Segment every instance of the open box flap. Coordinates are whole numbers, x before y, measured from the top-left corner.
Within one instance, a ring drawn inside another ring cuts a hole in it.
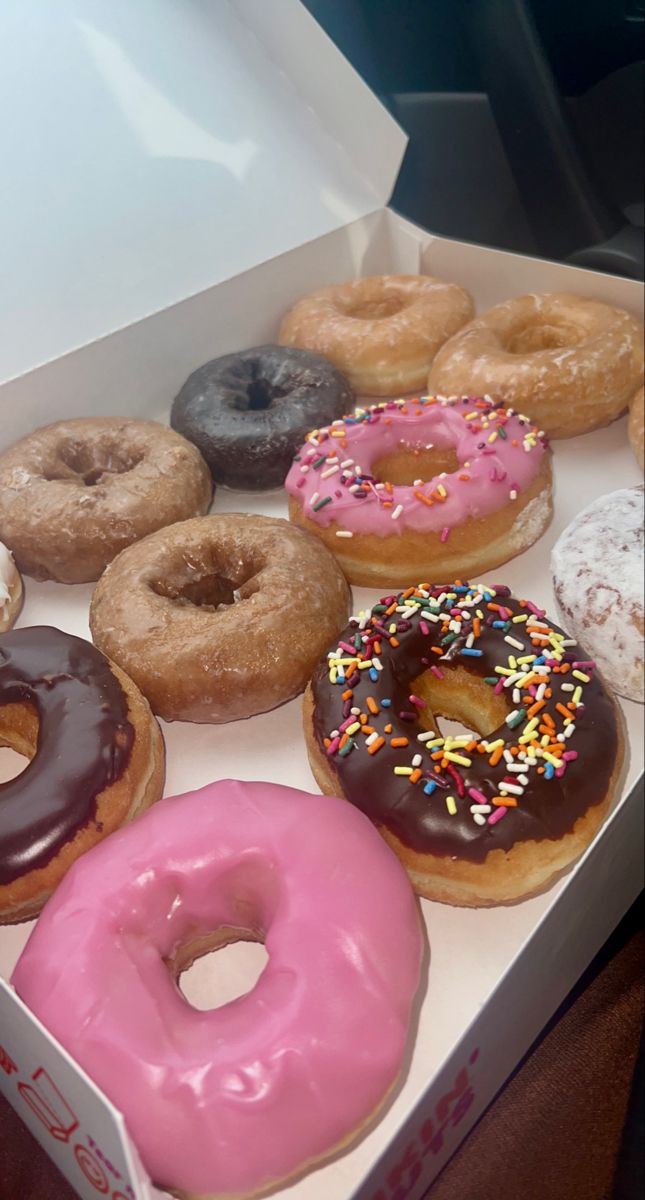
[[[361,217],[387,203],[406,142],[402,132],[298,0],[137,0],[137,4],[116,4],[108,0],[7,0],[0,11],[0,154],[4,166],[0,202],[0,380],[7,379]]]
[[[151,1194],[149,1182],[127,1135],[123,1117],[0,976],[0,1089],[32,1133],[72,1185],[83,1200],[91,1200],[98,1194],[109,1195],[115,1200],[146,1200]]]

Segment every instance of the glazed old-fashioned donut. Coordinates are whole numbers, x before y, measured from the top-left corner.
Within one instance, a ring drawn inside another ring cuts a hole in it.
[[[32,760],[22,775],[0,785],[0,922],[20,921],[35,916],[73,862],[85,851],[160,798],[164,775],[164,749],[159,729],[136,685],[88,642],[47,626],[8,631],[0,636],[0,744],[9,746]]]
[[[382,600],[370,610],[359,614],[316,670],[305,697],[305,732],[312,769],[323,792],[344,796],[369,816],[406,867],[416,891],[428,898],[457,905],[478,906],[512,902],[543,889],[586,848],[606,816],[618,786],[623,756],[623,735],[617,707],[600,680],[590,656],[530,602],[512,598],[507,587],[456,583],[439,586],[423,584]],[[435,715],[455,719],[477,734],[442,735],[436,725]]]
[[[350,591],[332,555],[316,540],[282,520],[251,514],[225,514],[193,519],[159,531],[122,552],[100,579],[91,603],[90,625],[94,642],[135,680],[156,713],[165,719],[219,723],[246,717],[275,707],[302,691],[320,654],[345,623],[349,611]]]
[[[376,396],[398,396],[425,387],[429,367],[439,347],[469,320],[474,310],[472,297],[463,287],[430,276],[410,275],[385,275],[353,280],[323,288],[304,297],[291,308],[282,321],[278,339],[281,344],[309,349],[330,359],[347,377],[355,393]]]
[[[645,410],[645,391],[642,387],[631,400],[629,412],[628,431],[631,445],[642,472],[645,468],[644,430]]]
[[[525,295],[499,304],[467,325],[441,348],[430,369],[427,388],[447,394],[487,394],[527,415],[551,437],[570,437],[605,425],[623,412],[643,378],[643,327],[626,312],[583,297],[564,294]]]
[[[424,577],[437,578],[489,569],[524,551],[542,534],[551,517],[551,467],[544,437],[527,419],[481,399],[426,396],[382,403],[313,432],[297,455],[286,481],[291,519],[317,535],[336,556],[351,584],[404,586]]]
[[[619,490],[598,499],[580,512],[562,534],[552,549],[551,568],[556,599],[563,620],[573,635],[582,641],[602,672],[603,678],[619,695],[642,703],[644,687],[644,645],[645,621],[643,591],[644,565],[644,512],[643,486]]]
[[[0,634],[12,626],[20,610],[23,596],[23,587],[21,578],[14,561],[13,556],[4,544],[0,542]]]
[[[188,1197],[254,1197],[340,1149],[358,1133],[381,1107],[402,1068],[414,996],[419,982],[422,945],[419,918],[405,873],[363,816],[344,802],[274,785],[224,780],[180,797],[163,800],[139,821],[115,835],[76,864],[41,917],[12,975],[17,993],[120,1110],[154,1184]],[[189,1006],[172,978],[207,950],[241,939],[265,942],[269,961],[251,991],[207,1012]]]
[[[105,417],[64,420],[35,431],[0,455],[0,535],[11,549],[21,571],[36,578],[71,583],[95,581],[110,561],[126,546],[156,529],[176,521],[206,512],[212,496],[212,482],[207,468],[196,448],[166,426],[150,421]]]
[[[328,360],[304,350],[266,345],[213,360],[192,373],[173,402],[171,416],[172,427],[197,446],[209,467],[214,480],[229,487],[253,490],[281,487],[296,449],[311,428],[325,424],[351,410],[353,397],[347,380]]]

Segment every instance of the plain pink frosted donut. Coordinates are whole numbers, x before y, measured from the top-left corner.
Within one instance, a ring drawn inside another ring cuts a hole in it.
[[[379,1108],[401,1070],[413,999],[418,985],[422,944],[418,914],[405,873],[366,817],[344,801],[269,784],[221,781],[195,792],[159,802],[150,813],[97,846],[74,865],[43,912],[16,967],[12,981],[18,993],[120,1109],[154,1182],[193,1195],[247,1196],[287,1178],[348,1140]],[[263,940],[270,959],[250,993],[211,1011],[195,1011],[181,994],[166,963],[205,934],[241,929]]]

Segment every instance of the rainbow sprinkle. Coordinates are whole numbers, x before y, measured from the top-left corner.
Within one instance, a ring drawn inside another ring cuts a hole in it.
[[[396,524],[419,506],[446,505],[456,490],[471,482],[471,462],[460,463],[458,469],[451,474],[443,472],[431,480],[416,479],[402,502],[396,502],[394,484],[363,471],[358,461],[347,455],[347,436],[354,427],[362,425],[392,424],[392,413],[413,417],[434,406],[446,408],[467,408],[467,412],[460,413],[469,431],[479,437],[477,455],[497,455],[495,442],[509,440],[506,428],[510,420],[519,423],[520,429],[509,444],[520,445],[527,454],[546,443],[545,433],[512,409],[499,406],[489,397],[478,398],[435,396],[429,395],[383,401],[355,412],[309,433],[294,460],[301,477],[294,484],[295,489],[302,486],[305,476],[315,471],[317,489],[307,503],[307,511],[317,515],[329,504],[333,520],[333,504],[349,495],[357,502],[377,502]],[[491,483],[505,485],[500,491],[500,504],[517,500],[520,490],[517,482],[507,482],[507,472],[496,465],[487,473]],[[445,544],[452,532],[448,522],[436,529],[440,544]],[[351,531],[343,529],[335,531],[339,538],[352,537]]]
[[[529,601],[514,601],[503,585],[457,583],[439,586],[424,583],[382,598],[375,606],[353,618],[338,647],[327,654],[328,683],[342,688],[342,721],[323,741],[328,757],[380,753],[386,746],[393,754],[391,770],[407,786],[419,786],[431,805],[440,800],[450,817],[465,814],[474,825],[491,830],[514,809],[521,808],[522,798],[534,779],[560,779],[578,756],[569,741],[585,709],[584,694],[594,677],[595,662],[577,660],[571,648],[576,644],[547,620],[543,611]],[[458,665],[484,655],[479,643],[486,637],[489,669],[492,634],[497,660],[482,679],[500,697],[508,696],[514,702],[497,736],[487,738],[472,734],[445,736],[421,725],[429,702],[416,692],[406,693],[408,700],[392,711],[392,696],[379,694],[383,652],[395,656],[402,641],[412,634],[429,643],[421,667],[440,679],[445,675],[436,663]],[[478,761],[487,765],[475,787],[471,776]],[[509,636],[508,628],[515,628],[519,636]],[[399,724],[392,724],[394,711]]]

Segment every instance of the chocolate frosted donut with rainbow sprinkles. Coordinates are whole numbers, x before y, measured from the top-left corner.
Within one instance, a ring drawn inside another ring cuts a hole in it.
[[[585,850],[606,816],[617,791],[625,751],[618,706],[606,690],[589,655],[530,601],[514,598],[504,585],[456,583],[437,586],[425,583],[390,596],[355,617],[317,669],[305,695],[304,726],[310,762],[318,784],[326,794],[342,795],[367,814],[405,865],[416,891],[427,898],[458,905],[485,906],[516,901],[544,889]],[[437,717],[460,722],[463,733],[442,732]]]
[[[523,552],[542,535],[552,516],[550,455],[544,434],[526,418],[485,398],[423,396],[384,402],[356,412],[311,433],[297,455],[286,479],[290,519],[318,536],[336,556],[349,582],[355,585],[405,587],[422,578],[448,578],[488,570]]]

